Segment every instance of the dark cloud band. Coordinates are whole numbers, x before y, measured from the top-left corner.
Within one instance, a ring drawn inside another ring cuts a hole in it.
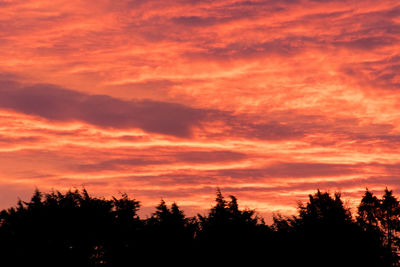
[[[200,120],[204,119],[206,111],[192,108],[179,104],[147,100],[137,101],[126,101],[104,95],[90,95],[46,84],[42,84],[30,86],[24,86],[11,82],[1,82],[0,95],[0,107],[10,109],[27,114],[36,115],[50,120],[63,121],[70,121],[77,120],[82,121],[102,127],[120,128],[140,128],[146,131],[180,137],[185,137],[190,136],[192,126],[198,124]]]

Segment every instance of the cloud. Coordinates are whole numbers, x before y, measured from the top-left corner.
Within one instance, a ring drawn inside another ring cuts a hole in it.
[[[53,121],[81,121],[101,127],[121,129],[139,128],[149,132],[187,138],[191,136],[193,127],[200,126],[206,122],[221,122],[231,128],[230,136],[245,137],[267,140],[282,140],[303,137],[305,133],[298,124],[284,124],[278,121],[265,119],[254,121],[256,118],[224,111],[194,108],[180,104],[148,100],[136,100],[128,101],[104,95],[91,95],[47,84],[39,84],[26,86],[10,81],[2,81],[0,91],[0,107],[13,110],[27,114],[39,116]],[[222,133],[224,137],[228,133]]]
[[[240,178],[244,177],[253,179],[272,178],[296,178],[319,177],[324,177],[341,176],[360,172],[362,168],[359,165],[343,164],[317,163],[309,162],[292,163],[288,162],[280,162],[261,168],[230,169],[217,171],[219,175],[232,177],[233,178]]]
[[[383,47],[386,46],[390,46],[398,42],[398,38],[379,36],[374,36],[370,37],[366,37],[358,39],[347,41],[341,41],[335,42],[333,43],[337,46],[345,47],[349,49],[353,49],[370,50]]]
[[[149,100],[135,101],[127,101],[118,99],[104,95],[90,95],[46,84],[41,84],[29,86],[19,86],[18,84],[10,82],[2,82],[0,92],[0,107],[10,109],[27,114],[36,115],[50,120],[61,121],[68,121],[79,120],[102,127],[107,127],[123,129],[136,128],[140,128],[146,131],[180,137],[188,137],[191,133],[191,127],[199,123],[206,115],[207,111],[188,107],[180,104],[153,101]]]
[[[333,119],[322,115],[316,116],[308,116],[285,110],[264,115],[258,114],[234,113],[229,111],[201,108],[195,108],[181,104],[150,100],[124,100],[104,95],[91,95],[47,84],[39,84],[27,86],[11,81],[2,81],[0,91],[0,108],[9,109],[26,114],[39,116],[49,120],[65,122],[76,121],[81,121],[104,128],[119,129],[141,129],[147,132],[173,136],[183,138],[193,138],[193,130],[196,126],[197,133],[211,137],[224,138],[228,136],[236,138],[244,138],[276,141],[302,139],[309,135],[322,134],[333,134],[342,136],[350,140],[376,140],[385,141],[397,139],[396,134],[391,133],[394,125],[388,124],[376,124],[360,125],[360,121],[355,117]],[[220,127],[208,129],[206,124],[219,123]],[[200,160],[201,154],[186,155],[187,157]],[[218,154],[223,159],[228,154]]]
[[[74,171],[83,172],[98,172],[111,170],[116,171],[133,167],[144,169],[145,168],[154,168],[153,165],[165,165],[168,170],[168,165],[170,166],[174,164],[186,166],[193,163],[200,164],[230,162],[236,162],[246,158],[246,154],[238,152],[230,151],[189,151],[177,152],[171,151],[167,152],[164,148],[159,151],[155,148],[150,151],[137,151],[135,157],[118,158],[99,162],[91,164],[82,164],[72,165],[71,167]]]
[[[191,0],[57,1],[57,5],[48,5],[48,1],[32,0],[0,1],[0,46],[1,50],[0,83],[0,186],[11,181],[48,188],[87,184],[99,192],[110,194],[121,189],[136,191],[147,201],[160,194],[187,197],[189,202],[204,206],[205,194],[212,200],[217,184],[229,192],[241,194],[248,201],[281,206],[295,204],[295,198],[316,188],[344,188],[355,193],[366,185],[398,187],[399,166],[393,163],[398,157],[397,147],[400,143],[399,113],[400,61],[398,50],[400,7],[395,1],[301,0]]]
[[[17,144],[32,143],[43,141],[43,138],[38,136],[28,136],[14,137],[2,135],[0,135],[0,144],[5,145]]]
[[[81,164],[73,166],[72,167],[73,170],[80,172],[99,172],[107,170],[115,170],[122,169],[127,166],[137,166],[141,167],[153,165],[157,164],[161,164],[165,163],[165,161],[159,160],[155,160],[143,157],[140,157],[136,158],[126,158],[109,160],[92,164]]]
[[[239,161],[245,158],[246,158],[246,154],[238,152],[230,151],[186,151],[188,152],[184,152],[178,153],[176,155],[176,159],[181,162],[202,163],[224,162],[233,161]]]
[[[264,42],[255,42],[251,43],[247,42],[231,42],[222,47],[205,46],[202,52],[187,52],[184,56],[191,58],[191,57],[198,58],[206,58],[216,60],[243,59],[249,59],[259,57],[268,57],[272,56],[279,57],[292,57],[306,51],[310,46],[314,46],[320,42],[317,38],[315,38],[304,36],[288,36],[284,38],[271,39]]]
[[[371,61],[364,61],[351,64],[346,64],[342,66],[341,70],[345,75],[354,79],[361,85],[374,90],[378,89],[389,90],[400,90],[400,75],[398,74],[400,70],[400,66],[399,62],[400,58],[400,55],[396,54],[389,57],[383,59]]]
[[[177,24],[182,25],[193,26],[198,27],[211,26],[219,22],[219,21],[217,18],[213,17],[209,17],[191,16],[182,16],[174,18],[173,17],[172,21]]]

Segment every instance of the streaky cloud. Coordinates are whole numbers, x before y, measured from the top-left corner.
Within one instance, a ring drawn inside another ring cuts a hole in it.
[[[191,127],[206,117],[206,111],[199,109],[192,108],[179,104],[146,100],[136,100],[128,101],[122,100],[105,95],[91,95],[47,84],[39,84],[28,86],[21,86],[15,83],[9,82],[1,83],[0,94],[0,107],[10,109],[27,114],[36,115],[50,120],[63,121],[68,121],[79,120],[102,127],[107,127],[123,129],[136,128],[140,128],[146,131],[180,137],[188,137],[191,133]]]

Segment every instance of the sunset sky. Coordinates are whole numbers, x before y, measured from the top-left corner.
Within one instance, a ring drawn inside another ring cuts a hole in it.
[[[267,219],[275,212],[295,214],[298,200],[307,200],[307,195],[317,189],[342,192],[343,198],[350,205],[356,204],[367,187],[380,195],[386,186],[400,193],[400,1],[343,0],[339,1],[317,0],[167,0],[99,0],[93,1],[71,0],[0,0],[0,209],[15,205],[19,197],[28,200],[36,187],[45,192],[53,189],[62,191],[85,186],[91,195],[107,197],[123,192],[140,201],[147,215],[163,197],[168,203],[175,201],[190,215],[202,213],[213,205],[216,188],[220,187],[224,194],[237,196],[241,207],[254,208]]]

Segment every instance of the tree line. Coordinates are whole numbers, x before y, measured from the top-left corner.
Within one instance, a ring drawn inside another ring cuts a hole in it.
[[[87,190],[69,190],[64,194],[58,191],[43,193],[37,189],[29,202],[19,201],[17,206],[0,211],[0,262],[2,266],[132,266],[173,264],[177,266],[222,264],[236,266],[243,261],[245,267],[255,264],[262,266],[372,266],[379,267],[399,266],[400,230],[400,203],[390,190],[386,189],[380,199],[367,189],[362,198],[355,215],[344,204],[339,193],[317,192],[309,196],[308,202],[299,205],[297,214],[290,217],[275,215],[272,224],[268,225],[252,209],[240,209],[236,196],[224,197],[220,190],[217,190],[215,204],[206,215],[187,217],[175,202],[169,207],[162,199],[151,216],[140,218],[138,214],[140,202],[123,194],[118,198],[106,199],[89,196]]]

